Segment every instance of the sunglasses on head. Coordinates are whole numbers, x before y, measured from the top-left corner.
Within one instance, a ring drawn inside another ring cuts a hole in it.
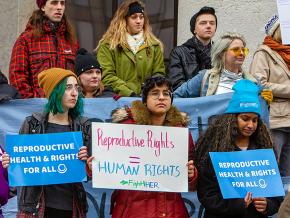
[[[241,53],[245,56],[247,56],[249,52],[249,49],[246,47],[234,47],[229,49],[227,49],[234,53],[235,56],[237,56],[241,55]]]

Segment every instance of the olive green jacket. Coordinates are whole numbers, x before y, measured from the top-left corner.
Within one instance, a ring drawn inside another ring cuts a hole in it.
[[[104,85],[112,87],[114,92],[122,96],[129,96],[134,93],[140,96],[141,90],[141,86],[147,77],[157,74],[165,75],[165,70],[163,54],[161,48],[160,44],[156,41],[150,46],[145,44],[140,47],[135,56],[128,46],[124,47],[119,45],[114,49],[109,49],[109,43],[103,41],[99,46],[97,53],[97,58],[101,65],[103,70],[102,79]]]

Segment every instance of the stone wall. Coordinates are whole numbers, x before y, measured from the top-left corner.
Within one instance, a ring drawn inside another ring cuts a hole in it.
[[[270,17],[277,12],[276,0],[179,0],[178,32],[178,40],[177,44],[179,45],[186,41],[191,35],[189,22],[193,14],[197,12],[202,6],[210,6],[215,8],[218,19],[218,26],[215,38],[221,34],[228,31],[241,33],[245,36],[247,43],[247,47],[249,47],[250,53],[245,62],[244,67],[247,70],[252,58],[253,53],[257,47],[263,40],[265,36],[264,29],[265,24]]]
[[[8,75],[9,64],[12,48],[17,37],[24,29],[29,17],[32,13],[32,12],[36,7],[35,0],[0,0],[0,30],[1,28],[0,35],[0,68],[4,74]]]

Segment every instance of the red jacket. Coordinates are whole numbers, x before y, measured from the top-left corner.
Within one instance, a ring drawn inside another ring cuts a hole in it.
[[[158,218],[162,217],[171,218],[185,218],[189,217],[188,213],[180,193],[162,192],[136,191],[128,190],[115,190],[112,195],[111,202],[111,208],[112,218]],[[132,102],[132,108],[126,110],[122,109],[118,110],[113,113],[113,122],[129,124],[141,124],[145,125],[151,123],[146,123],[147,117],[150,117],[150,113],[148,112],[147,107],[139,101]],[[164,126],[185,126],[183,121],[186,119],[181,114],[173,105],[169,111],[168,110]],[[189,160],[193,160],[194,144],[191,136],[189,133],[189,143],[188,147],[189,151]],[[197,179],[197,170],[195,173],[195,177],[189,181],[189,190],[195,190]]]
[[[32,34],[33,26],[29,23],[28,23],[25,31],[19,36],[14,45],[11,57],[9,71],[9,77],[11,85],[17,89],[23,98],[45,97],[43,91],[38,84],[38,73],[49,68],[57,67],[71,70],[74,71],[74,61],[78,45],[77,43],[71,46],[70,42],[65,39],[66,28],[66,24],[64,20],[60,23],[59,27],[54,34],[48,20],[43,23],[44,35],[36,39]]]

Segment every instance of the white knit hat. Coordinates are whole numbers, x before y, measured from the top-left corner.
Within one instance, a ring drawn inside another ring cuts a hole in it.
[[[266,35],[270,36],[274,36],[273,35],[275,31],[278,27],[280,23],[278,15],[273,15],[275,16],[272,16],[270,20],[269,20],[265,26],[265,31]]]

